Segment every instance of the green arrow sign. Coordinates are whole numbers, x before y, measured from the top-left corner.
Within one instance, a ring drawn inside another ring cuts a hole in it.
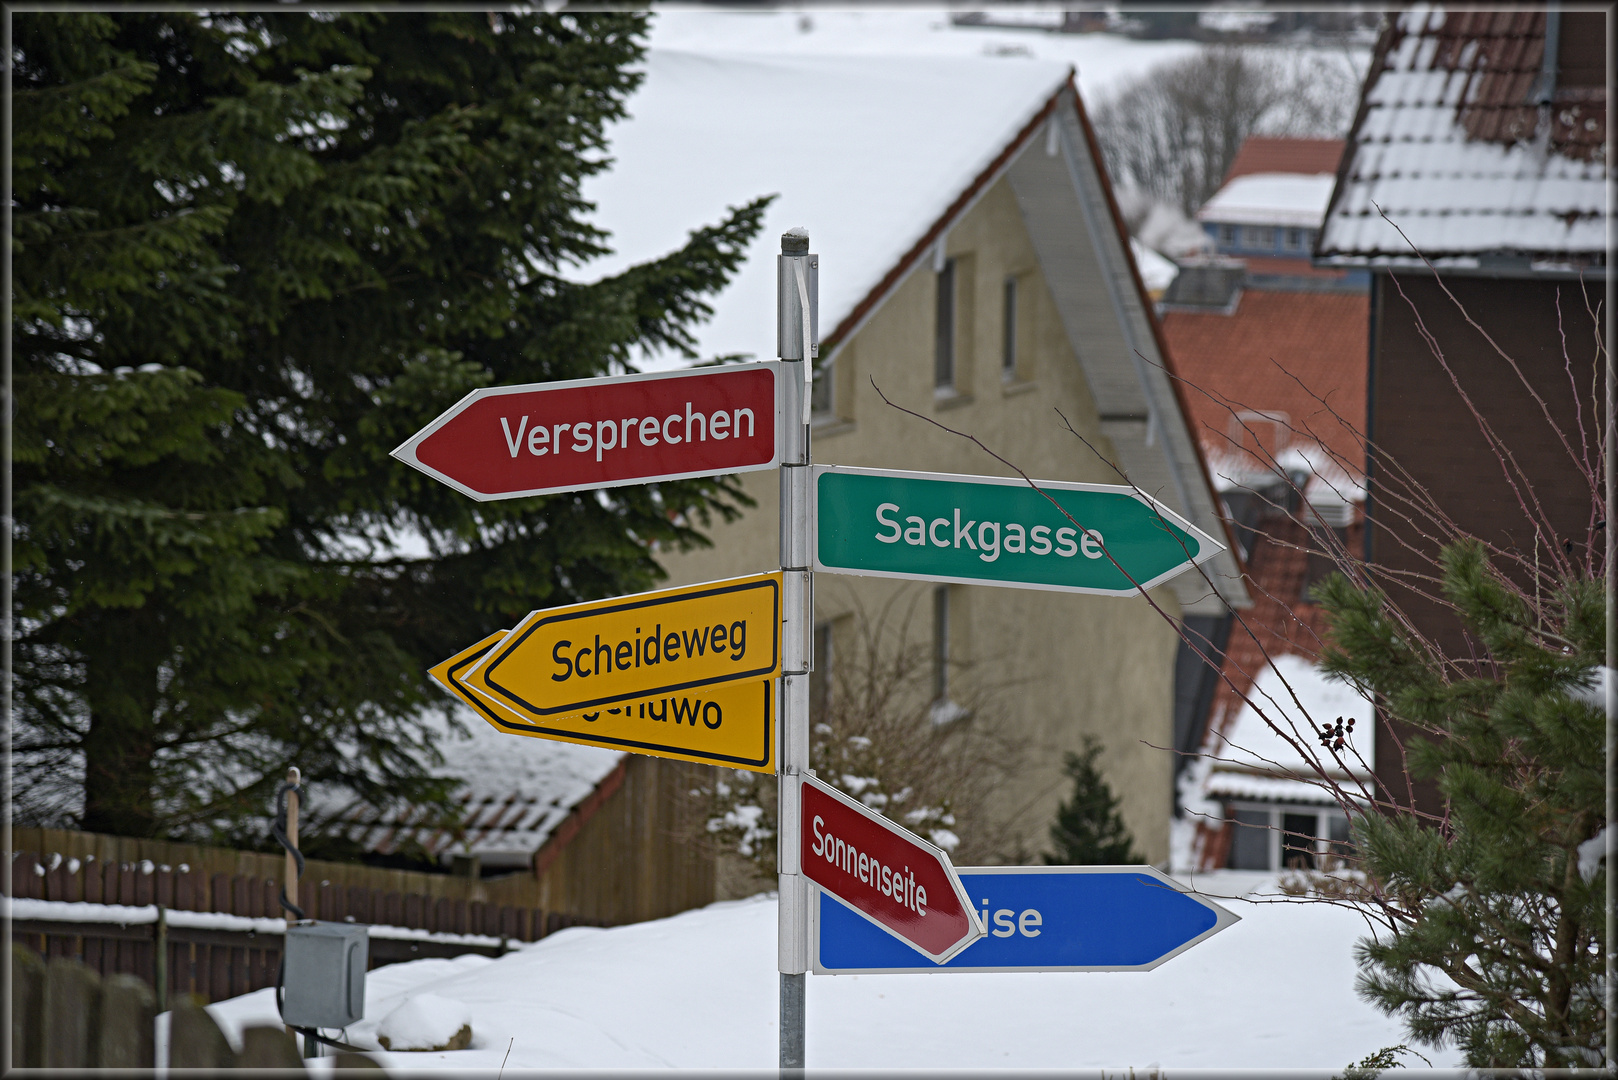
[[[813,569],[826,572],[1130,596],[1140,588],[1151,588],[1215,556],[1223,546],[1152,498],[1124,486],[1035,481],[1037,491],[1020,479],[816,466],[813,471],[816,548]]]

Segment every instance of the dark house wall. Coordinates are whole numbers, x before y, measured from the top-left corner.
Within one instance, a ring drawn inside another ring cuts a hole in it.
[[[1373,282],[1368,428],[1377,449],[1371,455],[1368,557],[1384,574],[1432,575],[1439,542],[1398,519],[1399,469],[1428,491],[1459,528],[1529,558],[1571,541],[1576,557],[1605,538],[1594,532],[1590,491],[1542,410],[1510,366],[1457,307],[1456,300],[1519,367],[1576,450],[1580,444],[1580,421],[1591,443],[1604,419],[1605,389],[1594,381],[1598,373],[1595,323],[1591,312],[1603,299],[1602,281],[1445,277],[1452,301],[1429,273],[1378,273]],[[1437,343],[1464,391],[1528,477],[1522,499],[1536,500],[1552,535],[1536,530],[1461,395],[1421,334],[1417,317]],[[1466,655],[1464,629],[1438,605],[1396,586],[1390,590],[1414,617],[1419,628],[1452,655]],[[1379,777],[1401,799],[1408,793],[1400,756],[1385,728],[1379,728],[1376,766]],[[1418,806],[1437,806],[1431,785],[1414,793]]]

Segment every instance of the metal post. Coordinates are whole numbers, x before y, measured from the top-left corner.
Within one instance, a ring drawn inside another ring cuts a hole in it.
[[[298,844],[298,827],[299,793],[295,787],[287,793],[287,809],[286,832],[289,844],[285,859],[285,898],[295,905],[299,904],[299,878],[297,861],[293,853]],[[301,779],[300,771],[295,765],[287,770],[286,783],[297,786]],[[312,1041],[305,1039],[305,1057],[311,1056]],[[289,1024],[285,1029],[288,1036],[297,1039],[297,1032]],[[286,918],[290,927],[293,913],[287,911]],[[286,938],[283,938],[283,957],[285,954]]]
[[[808,962],[809,886],[801,874],[798,813],[801,776],[809,768],[809,674],[813,665],[813,611],[809,525],[809,467],[810,463],[809,400],[813,357],[817,354],[818,258],[810,253],[807,231],[800,228],[783,234],[778,262],[778,354],[782,361],[784,436],[780,474],[780,552],[783,575],[783,632],[778,825],[780,1018],[779,1027],[779,1068],[784,1072],[804,1069],[805,982]]]
[[[287,818],[286,833],[292,849],[298,846],[299,791],[295,787],[287,793]],[[299,904],[299,878],[297,861],[289,848],[285,857],[286,895],[293,904]],[[298,786],[301,776],[299,769],[295,765],[287,770],[286,783]]]
[[[154,931],[155,945],[154,966],[154,992],[157,1012],[167,1011],[168,989],[168,945],[166,919],[166,909],[160,902],[156,907],[156,921]]]

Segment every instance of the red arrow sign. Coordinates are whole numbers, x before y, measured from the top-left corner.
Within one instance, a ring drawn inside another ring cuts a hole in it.
[[[773,468],[778,465],[777,362],[763,362],[726,367],[489,388],[474,391],[392,452],[393,456],[480,501]]]
[[[801,859],[804,875],[836,898],[941,965],[986,933],[946,853],[817,779],[805,775],[801,785]]]

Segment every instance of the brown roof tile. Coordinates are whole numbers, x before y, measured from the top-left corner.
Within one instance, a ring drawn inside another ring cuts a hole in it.
[[[1337,139],[1310,139],[1251,136],[1244,141],[1223,180],[1227,184],[1238,176],[1259,173],[1331,174],[1336,172],[1342,156],[1344,141]]]
[[[1363,432],[1365,424],[1369,300],[1364,294],[1263,291],[1244,291],[1234,315],[1173,309],[1162,316],[1162,327],[1177,375],[1183,380],[1193,430],[1204,446],[1217,450],[1231,448],[1232,409],[1287,413],[1293,428],[1362,470],[1363,454],[1357,440],[1344,425]],[[1235,434],[1250,444],[1252,439],[1237,427]],[[1267,436],[1266,450],[1279,450]]]

